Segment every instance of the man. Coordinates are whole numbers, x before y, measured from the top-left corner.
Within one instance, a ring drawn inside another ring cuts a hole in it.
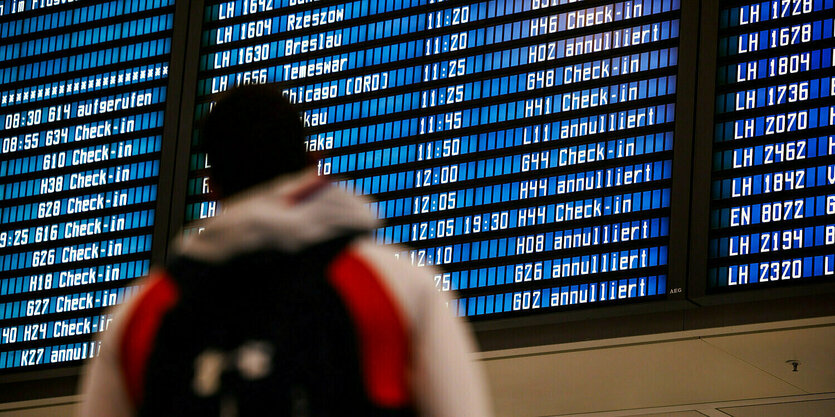
[[[415,268],[372,242],[368,234],[379,224],[365,206],[366,201],[333,186],[317,175],[313,160],[304,150],[304,130],[298,115],[273,87],[246,86],[231,91],[218,102],[203,127],[204,142],[211,161],[210,178],[213,191],[224,198],[224,212],[206,223],[202,233],[184,237],[174,245],[173,258],[165,268],[153,271],[140,294],[121,307],[102,344],[102,351],[84,377],[82,416],[187,415],[288,415],[301,416],[350,415],[491,416],[478,366],[470,362],[471,340],[463,325],[444,306],[443,298],[432,285],[432,270]]]

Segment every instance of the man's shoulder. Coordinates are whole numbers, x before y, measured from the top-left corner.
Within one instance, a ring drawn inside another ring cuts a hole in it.
[[[406,282],[410,285],[421,287],[426,287],[427,283],[431,282],[431,278],[437,271],[431,267],[417,267],[411,264],[408,259],[399,255],[408,251],[406,248],[398,245],[389,245],[385,246],[377,244],[369,238],[360,238],[351,244],[347,249],[356,256],[364,260],[373,266],[380,274],[385,276],[389,279],[395,279]]]
[[[406,259],[394,255],[404,252],[406,248],[395,245],[382,246],[367,238],[358,239],[351,245],[346,250],[369,265],[379,278],[392,296],[402,308],[407,316],[412,320],[416,320],[427,304],[437,302],[440,298],[433,284],[433,277],[440,273],[431,266],[419,267],[414,266]]]

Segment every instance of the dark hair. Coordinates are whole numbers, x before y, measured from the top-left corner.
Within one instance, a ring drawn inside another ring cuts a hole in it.
[[[234,194],[283,174],[299,171],[309,165],[304,146],[305,133],[299,114],[274,86],[249,85],[234,88],[223,95],[203,122],[201,131],[204,148],[209,155],[211,183],[225,196]]]

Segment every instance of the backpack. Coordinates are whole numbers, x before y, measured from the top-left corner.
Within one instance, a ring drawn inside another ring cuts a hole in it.
[[[334,416],[414,416],[412,407],[389,408],[376,405],[370,398],[364,385],[356,328],[342,299],[327,279],[327,267],[353,238],[344,236],[292,255],[273,250],[257,251],[237,256],[222,265],[213,265],[186,258],[179,258],[169,264],[168,271],[179,290],[180,299],[162,318],[145,370],[143,398],[138,408],[139,416],[208,416],[231,417],[267,416],[308,417]]]

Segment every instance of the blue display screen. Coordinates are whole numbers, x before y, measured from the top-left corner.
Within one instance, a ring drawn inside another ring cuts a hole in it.
[[[586,3],[571,1],[501,1],[479,2],[398,1],[381,3],[351,2],[327,6],[265,1],[213,2],[206,4],[199,65],[195,120],[207,113],[216,94],[241,84],[271,84],[302,109],[309,151],[328,151],[318,163],[319,175],[331,177],[337,187],[375,198],[368,206],[385,224],[373,233],[378,244],[393,245],[395,255],[419,267],[438,265],[444,272],[434,277],[438,291],[454,291],[450,308],[458,315],[472,317],[502,317],[583,305],[665,299],[666,291],[676,95],[678,76],[680,1],[648,0]],[[200,220],[218,214],[223,207],[208,198],[209,187],[204,175],[207,162],[198,142],[193,146],[186,219],[194,221],[186,233],[200,232]]]
[[[0,213],[0,369],[22,368],[76,361],[97,355],[99,344],[91,339],[107,327],[111,319],[104,308],[120,303],[137,289],[135,280],[148,272],[150,264],[167,95],[174,12],[174,0],[81,1],[23,1],[0,0]]]
[[[724,8],[720,11],[718,73],[713,162],[710,256],[708,283],[710,289],[718,290],[752,286],[786,285],[792,281],[822,280],[835,274],[835,227],[828,216],[835,214],[835,137],[831,134],[835,123],[835,106],[830,106],[835,90],[835,62],[831,45],[835,23],[831,17],[835,4],[830,0],[790,0],[777,2],[759,2]]]

